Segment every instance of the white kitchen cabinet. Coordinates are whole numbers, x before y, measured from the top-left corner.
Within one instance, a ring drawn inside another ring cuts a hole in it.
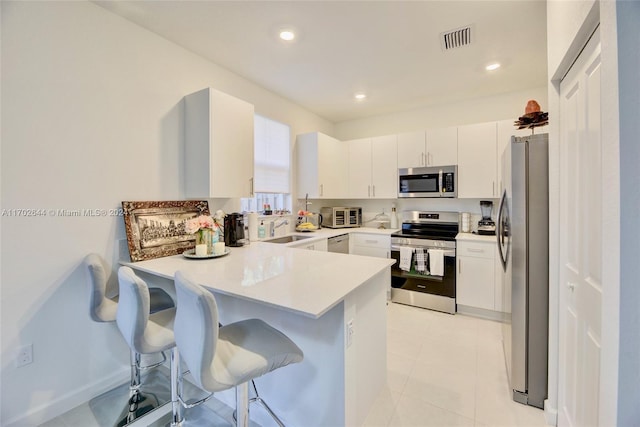
[[[456,165],[458,162],[458,131],[457,127],[449,127],[445,128],[426,129],[426,143],[427,144],[426,161],[426,166],[441,166]]]
[[[253,196],[253,175],[254,105],[212,88],[206,88],[185,97],[185,198],[236,198]]]
[[[298,198],[305,198],[308,193],[309,198],[322,199],[338,199],[347,197],[348,159],[347,144],[329,136],[318,132],[297,135],[296,149],[297,157],[297,190]]]
[[[328,239],[322,239],[311,242],[304,242],[300,244],[296,245],[291,245],[290,247],[298,248],[302,249],[328,252]]]
[[[348,151],[348,197],[358,199],[369,198],[388,199],[397,198],[397,139],[395,135],[345,141]]]
[[[453,165],[457,164],[457,127],[429,129],[425,131],[414,132],[398,134],[398,168]]]
[[[398,168],[424,167],[426,164],[425,156],[426,150],[426,131],[414,132],[402,133],[397,135],[397,142],[398,146],[397,155]]]
[[[390,258],[390,253],[391,239],[389,235],[385,235],[369,233],[352,232],[350,235],[349,244],[350,248],[348,253],[352,254],[385,258]]]
[[[505,149],[510,143],[512,136],[522,137],[531,135],[531,129],[522,129],[518,130],[514,125],[515,119],[508,119],[508,120],[497,121],[497,167],[498,189],[498,197],[501,197],[506,185],[509,185],[503,180],[510,180],[511,177],[503,172],[503,156]]]
[[[458,198],[498,198],[497,171],[497,127],[496,122],[489,122],[458,127]]]
[[[457,240],[457,261],[458,267],[456,282],[456,303],[464,306],[494,311],[496,310],[495,299],[496,301],[495,288],[495,242],[475,241],[463,241]]]

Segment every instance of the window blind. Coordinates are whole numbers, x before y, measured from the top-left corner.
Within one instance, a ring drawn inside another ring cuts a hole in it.
[[[290,130],[289,126],[259,115],[255,115],[254,128],[254,191],[258,193],[290,193]]]

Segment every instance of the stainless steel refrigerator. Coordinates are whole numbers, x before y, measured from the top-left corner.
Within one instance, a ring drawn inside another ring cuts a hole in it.
[[[548,197],[548,133],[524,137],[512,137],[502,156],[503,184],[505,188],[500,202],[496,232],[499,253],[502,261],[505,304],[511,307],[511,317],[503,329],[504,347],[509,380],[515,401],[542,409],[547,395],[548,357],[549,270],[548,265],[549,250],[548,227],[549,208]]]

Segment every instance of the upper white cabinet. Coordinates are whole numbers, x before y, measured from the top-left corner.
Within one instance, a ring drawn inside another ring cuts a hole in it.
[[[398,168],[403,168],[420,167],[425,166],[426,162],[425,158],[426,150],[426,134],[423,130],[416,132],[402,133],[397,135],[397,156]]]
[[[453,165],[457,164],[457,127],[430,129],[425,132],[414,132],[398,134],[398,168]]]
[[[343,142],[348,146],[348,197],[360,199],[365,198],[377,198],[388,199],[397,197],[397,139],[395,135],[352,140]]]
[[[495,122],[458,126],[458,198],[495,198],[499,197],[497,182],[497,126]]]
[[[510,176],[509,176],[503,172],[503,156],[505,149],[509,144],[512,136],[522,137],[531,135],[531,129],[517,129],[514,125],[514,120],[512,119],[497,121],[497,167],[498,189],[498,195],[500,198],[507,184],[503,180],[510,180]]]
[[[187,198],[226,198],[251,197],[253,192],[253,169],[254,105],[214,89],[207,88],[186,96],[185,101],[185,194]]]
[[[298,198],[304,198],[308,193],[308,197],[318,199],[334,199],[347,197],[348,159],[347,144],[319,132],[298,135],[296,144],[297,162],[297,190]]]
[[[427,151],[425,156],[427,162],[426,166],[439,166],[456,165],[458,162],[458,127],[448,127],[446,128],[427,129],[426,134]]]

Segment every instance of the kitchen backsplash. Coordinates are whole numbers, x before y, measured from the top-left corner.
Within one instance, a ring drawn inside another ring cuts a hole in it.
[[[363,211],[363,218],[364,226],[371,227],[376,227],[375,223],[371,222],[375,216],[383,212],[389,216],[391,212],[392,204],[395,204],[400,222],[400,213],[404,211],[419,210],[432,211],[467,212],[471,214],[471,221],[472,231],[477,229],[477,223],[481,219],[480,204],[480,200],[491,200],[494,204],[492,214],[492,218],[495,220],[497,216],[497,211],[499,204],[499,199],[434,199],[430,198],[420,199],[383,199],[333,200],[317,199],[311,200],[311,204],[308,209],[313,212],[319,212],[322,207],[335,206],[358,207],[362,207]],[[294,212],[298,209],[304,209],[304,199],[300,199],[294,207]]]

